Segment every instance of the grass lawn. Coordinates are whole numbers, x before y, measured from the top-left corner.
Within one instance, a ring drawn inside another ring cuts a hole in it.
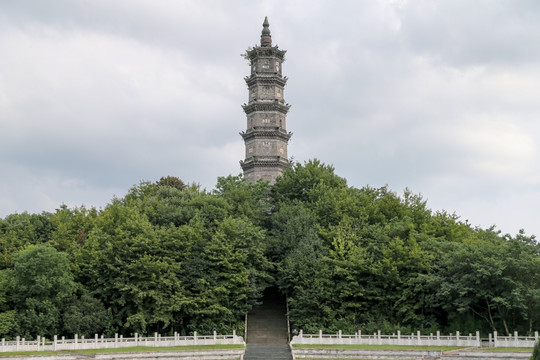
[[[475,350],[475,351],[490,352],[531,352],[532,354],[533,348],[510,347],[499,347],[497,348],[484,348]]]
[[[177,351],[203,350],[226,349],[244,349],[243,345],[239,344],[237,345],[211,345],[189,346],[156,347],[142,346],[119,348],[88,349],[84,350],[74,350],[52,351],[38,351],[16,352],[4,352],[0,353],[0,358],[8,356],[21,355],[31,356],[32,355],[57,355],[73,353],[86,354],[116,353],[150,352]]]
[[[60,352],[50,351],[27,351],[25,352],[0,352],[0,359],[1,357],[14,356],[28,356],[37,355],[35,356],[41,355],[39,356],[48,355],[58,355],[59,353]]]
[[[327,345],[305,344],[294,344],[292,348],[307,348],[330,349],[349,349],[372,350],[403,350],[440,351],[447,351],[451,350],[462,349],[466,347],[448,346],[409,346],[387,345],[348,345],[344,344],[340,345]]]

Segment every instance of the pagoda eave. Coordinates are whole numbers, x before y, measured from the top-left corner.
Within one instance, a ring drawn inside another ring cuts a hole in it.
[[[245,141],[248,141],[257,138],[266,138],[264,139],[273,138],[277,138],[282,140],[288,142],[292,135],[292,132],[287,133],[279,128],[272,128],[268,129],[262,128],[255,128],[249,130],[246,132],[241,132],[239,133]]]
[[[275,168],[284,169],[290,166],[290,162],[285,158],[277,156],[278,157],[269,157],[265,158],[255,157],[248,158],[244,161],[240,161],[240,164],[244,172],[256,168]]]
[[[246,114],[261,111],[275,111],[280,112],[284,114],[287,114],[291,106],[288,104],[284,104],[276,100],[274,101],[255,101],[248,104],[241,105],[243,109]]]
[[[278,85],[284,87],[286,84],[288,79],[282,77],[276,73],[269,76],[265,76],[258,74],[254,74],[249,77],[245,77],[244,79],[249,88],[257,84],[270,85]]]

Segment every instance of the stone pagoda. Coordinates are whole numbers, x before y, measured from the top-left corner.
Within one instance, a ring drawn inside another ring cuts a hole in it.
[[[284,100],[284,88],[288,79],[282,76],[282,65],[286,51],[272,45],[272,39],[270,33],[268,20],[265,16],[261,37],[260,45],[247,50],[245,56],[250,61],[251,75],[245,78],[248,87],[249,95],[248,103],[243,105],[243,109],[247,117],[247,130],[240,133],[245,143],[245,160],[240,162],[244,175],[249,182],[255,182],[260,179],[266,180],[273,184],[284,168],[289,167],[287,151],[287,145],[292,133],[286,131],[286,116],[290,107]]]

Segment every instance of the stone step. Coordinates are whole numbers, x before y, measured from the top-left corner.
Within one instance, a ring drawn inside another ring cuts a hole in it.
[[[286,308],[285,299],[275,290],[271,290],[266,292],[260,305],[256,306],[248,315],[248,320],[247,337],[246,341],[248,345],[286,345],[288,341],[286,317]]]
[[[254,345],[248,344],[244,357],[244,360],[292,360],[292,355],[290,349],[288,345]]]

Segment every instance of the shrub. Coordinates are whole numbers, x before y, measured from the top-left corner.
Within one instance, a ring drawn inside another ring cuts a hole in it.
[[[538,341],[535,346],[533,350],[533,351],[532,355],[530,359],[533,360],[540,360],[540,341]]]

